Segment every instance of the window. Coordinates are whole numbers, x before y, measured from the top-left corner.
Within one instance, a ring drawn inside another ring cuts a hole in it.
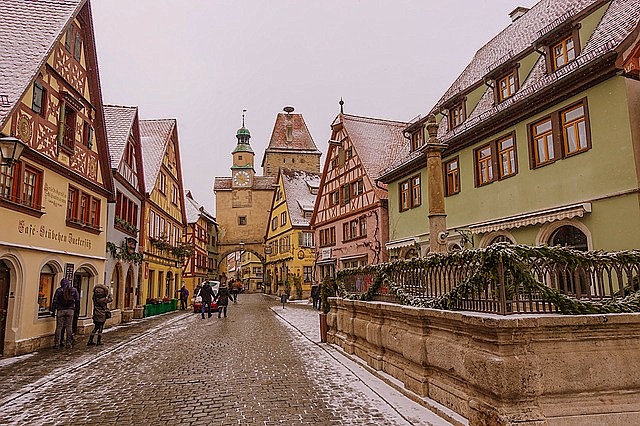
[[[513,70],[508,74],[498,79],[497,80],[497,94],[498,102],[501,102],[510,97],[514,95],[518,87],[517,86],[518,82],[517,77],[517,71]]]
[[[75,110],[69,106],[65,104],[64,107],[64,121],[59,124],[63,126],[62,141],[62,147],[71,153],[73,153],[75,146],[75,138],[76,124],[77,114]]]
[[[410,200],[409,199],[409,183],[408,181],[404,181],[399,184],[400,196],[400,211],[404,211],[410,208],[409,205]]]
[[[456,194],[460,192],[460,183],[459,166],[459,162],[458,157],[448,161],[444,163],[445,175],[445,196],[450,196]]]
[[[411,140],[410,138],[411,143],[410,150],[414,151],[420,148],[424,143],[424,128],[421,127],[419,130],[411,134]]]
[[[399,191],[400,211],[404,211],[413,208],[418,207],[421,203],[421,184],[420,175],[412,177],[405,181],[399,183]]]
[[[503,179],[517,174],[517,161],[515,143],[515,133],[509,135],[488,144],[475,150],[474,152],[476,163],[476,186],[481,186],[492,182],[499,179]]]
[[[354,148],[350,147],[345,151],[345,159],[349,159],[353,157],[353,149]]]
[[[68,191],[67,209],[67,213],[66,218],[69,220],[73,220],[77,217],[79,198],[79,192],[76,188],[69,186]]]
[[[67,224],[73,227],[88,227],[94,230],[99,230],[100,226],[100,216],[101,200],[69,185],[68,191],[67,208],[66,216]]]
[[[497,141],[498,157],[500,162],[499,167],[500,178],[504,178],[516,174],[517,170],[516,165],[516,154],[513,136],[509,136]]]
[[[561,113],[561,119],[563,130],[564,153],[568,155],[589,149],[590,144],[588,139],[586,122],[585,109],[583,104],[571,108]]]
[[[453,106],[450,110],[449,115],[450,129],[454,128],[458,126],[463,123],[466,117],[465,108],[465,103],[466,102],[462,101]]]
[[[339,193],[337,190],[330,193],[330,206],[333,206],[339,204],[339,198],[340,200]]]
[[[247,220],[246,216],[239,216],[238,219],[238,223],[240,226],[247,225]]]
[[[42,267],[40,274],[38,293],[37,297],[38,309],[38,317],[49,317],[51,314],[51,305],[53,300],[53,296],[55,292],[55,271],[48,263]]]
[[[41,210],[42,191],[43,179],[43,172],[35,168],[28,164],[16,162],[10,167],[6,165],[0,165],[0,198],[13,203],[9,208],[15,208],[15,205],[21,205],[33,210]]]
[[[313,247],[314,245],[313,237],[313,233],[311,232],[303,231],[299,233],[299,246],[304,247]]]
[[[494,178],[493,171],[493,163],[491,145],[487,145],[483,147],[476,150],[476,165],[478,185],[483,185],[492,182]]]
[[[14,163],[12,166],[0,165],[0,197],[11,201],[16,202],[17,200],[17,195],[16,193],[17,187],[14,183],[14,174],[19,167],[18,163]]]
[[[65,49],[70,53],[71,53],[76,61],[80,61],[82,48],[82,36],[79,28],[75,27],[73,24],[68,27],[66,34],[65,43]]]
[[[172,185],[172,204],[177,205],[178,205],[178,188],[176,185]]]
[[[94,129],[93,127],[89,122],[85,121],[83,127],[83,145],[90,149],[92,148],[93,144]]]
[[[351,192],[354,197],[360,195],[364,192],[364,184],[363,179],[359,179],[351,184]]]
[[[124,162],[132,169],[135,161],[135,149],[132,143],[131,142],[127,142],[123,158]]]
[[[323,247],[333,245],[335,245],[336,241],[335,227],[331,227],[319,231],[320,242],[320,246]]]
[[[278,226],[278,221],[277,217],[273,217],[271,223],[271,228],[272,230],[276,230]]]
[[[311,266],[303,266],[303,281],[308,282],[309,282],[312,280],[313,274],[313,267]]]
[[[574,60],[577,56],[576,51],[576,44],[572,35],[565,38],[558,43],[553,46],[552,49],[553,69],[556,70],[566,65]]]
[[[414,208],[421,205],[421,189],[420,176],[416,176],[411,178],[411,207]]]
[[[348,184],[344,184],[341,189],[342,195],[342,204],[348,204],[350,201],[350,185]]]
[[[359,219],[360,230],[359,231],[361,236],[363,237],[367,235],[367,228],[366,223],[367,225],[366,219],[364,216]]]
[[[542,165],[554,161],[555,158],[554,153],[554,144],[552,120],[549,118],[541,121],[531,126],[532,138],[534,147],[535,161],[536,166]]]
[[[553,112],[550,116],[534,123],[529,126],[530,148],[530,159],[532,168],[543,166],[559,159],[585,152],[591,148],[591,140],[587,101],[583,99],[577,103],[558,111]]]
[[[339,163],[339,161],[337,157],[331,160],[331,169],[334,169],[338,167]]]
[[[287,224],[287,215],[286,211],[281,213],[280,218],[281,226],[283,226]]]
[[[32,110],[36,113],[44,117],[46,116],[45,105],[46,107],[46,91],[43,86],[41,82],[35,80],[33,89]]]
[[[36,209],[38,209],[40,204],[39,195],[39,181],[41,180],[38,171],[25,165],[25,169],[23,177],[22,202],[23,205]]]
[[[159,175],[159,191],[164,194],[166,194],[166,177],[164,173],[160,172]]]

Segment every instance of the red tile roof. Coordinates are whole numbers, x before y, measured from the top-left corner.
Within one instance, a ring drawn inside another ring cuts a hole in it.
[[[268,152],[286,152],[294,150],[297,152],[308,153],[317,153],[319,157],[321,153],[317,148],[307,127],[302,114],[286,113],[279,113],[276,118],[269,145],[266,150],[263,158],[262,165],[264,168],[264,159]],[[287,126],[291,126],[292,132],[292,137],[287,141]]]

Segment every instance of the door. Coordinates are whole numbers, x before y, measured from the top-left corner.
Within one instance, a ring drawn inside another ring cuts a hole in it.
[[[133,270],[131,266],[128,270],[126,279],[125,288],[125,292],[124,305],[125,309],[132,309],[134,302],[134,281]]]
[[[4,354],[4,340],[6,328],[8,306],[10,286],[10,270],[4,262],[0,260],[0,355]]]

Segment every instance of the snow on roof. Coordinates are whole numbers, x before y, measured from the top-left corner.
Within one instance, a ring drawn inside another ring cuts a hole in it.
[[[281,168],[280,173],[282,178],[284,194],[287,204],[291,226],[309,226],[310,222],[310,216],[305,218],[305,211],[312,213],[317,193],[312,193],[310,189],[319,187],[321,178],[321,174]]]
[[[215,222],[214,217],[206,211],[203,206],[198,203],[193,197],[190,190],[184,190],[185,199],[185,203],[187,222],[188,224],[192,224],[196,223],[201,216],[202,216],[211,221]]]
[[[409,143],[403,135],[403,131],[409,123],[344,114],[340,114],[338,120],[342,123],[351,142],[369,178],[374,180],[398,158],[404,158],[409,152]]]
[[[5,102],[0,101],[0,127],[4,126],[12,110],[20,100],[41,66],[45,63],[50,55],[56,40],[60,38],[68,23],[77,13],[84,2],[80,0],[32,1],[0,0],[0,12],[2,29],[0,33],[0,99],[9,99]]]
[[[155,186],[156,180],[170,139],[173,131],[177,123],[175,119],[157,119],[153,120],[139,120],[141,140],[143,164],[146,191],[150,193]]]
[[[107,135],[107,139],[111,162],[111,168],[117,169],[122,161],[123,154],[137,113],[137,107],[131,106],[104,105],[105,126]]]

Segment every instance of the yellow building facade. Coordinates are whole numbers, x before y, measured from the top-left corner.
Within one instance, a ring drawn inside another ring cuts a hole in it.
[[[176,119],[159,119],[157,120],[140,120],[140,127],[146,195],[143,205],[144,218],[141,233],[141,244],[143,251],[141,297],[138,299],[146,304],[154,300],[169,298],[176,298],[176,292],[181,286],[184,260],[189,253],[184,241],[186,225],[185,209],[177,127]]]
[[[25,146],[21,156],[13,162],[4,156],[0,168],[0,330],[0,352],[6,356],[17,355],[53,345],[55,322],[51,308],[54,293],[62,278],[68,278],[79,291],[81,300],[79,315],[74,322],[74,329],[81,334],[91,325],[92,304],[91,295],[94,285],[105,282],[105,259],[107,203],[113,198],[102,106],[89,4],[79,1],[62,4],[37,4],[39,15],[48,22],[36,28],[25,25],[20,19],[36,12],[33,2],[14,2],[10,11],[0,10],[0,14],[5,17],[0,43],[5,49],[0,60],[0,69],[13,71],[12,78],[0,82],[0,129],[2,141],[18,140]],[[39,40],[55,40],[52,45],[40,44]]]

